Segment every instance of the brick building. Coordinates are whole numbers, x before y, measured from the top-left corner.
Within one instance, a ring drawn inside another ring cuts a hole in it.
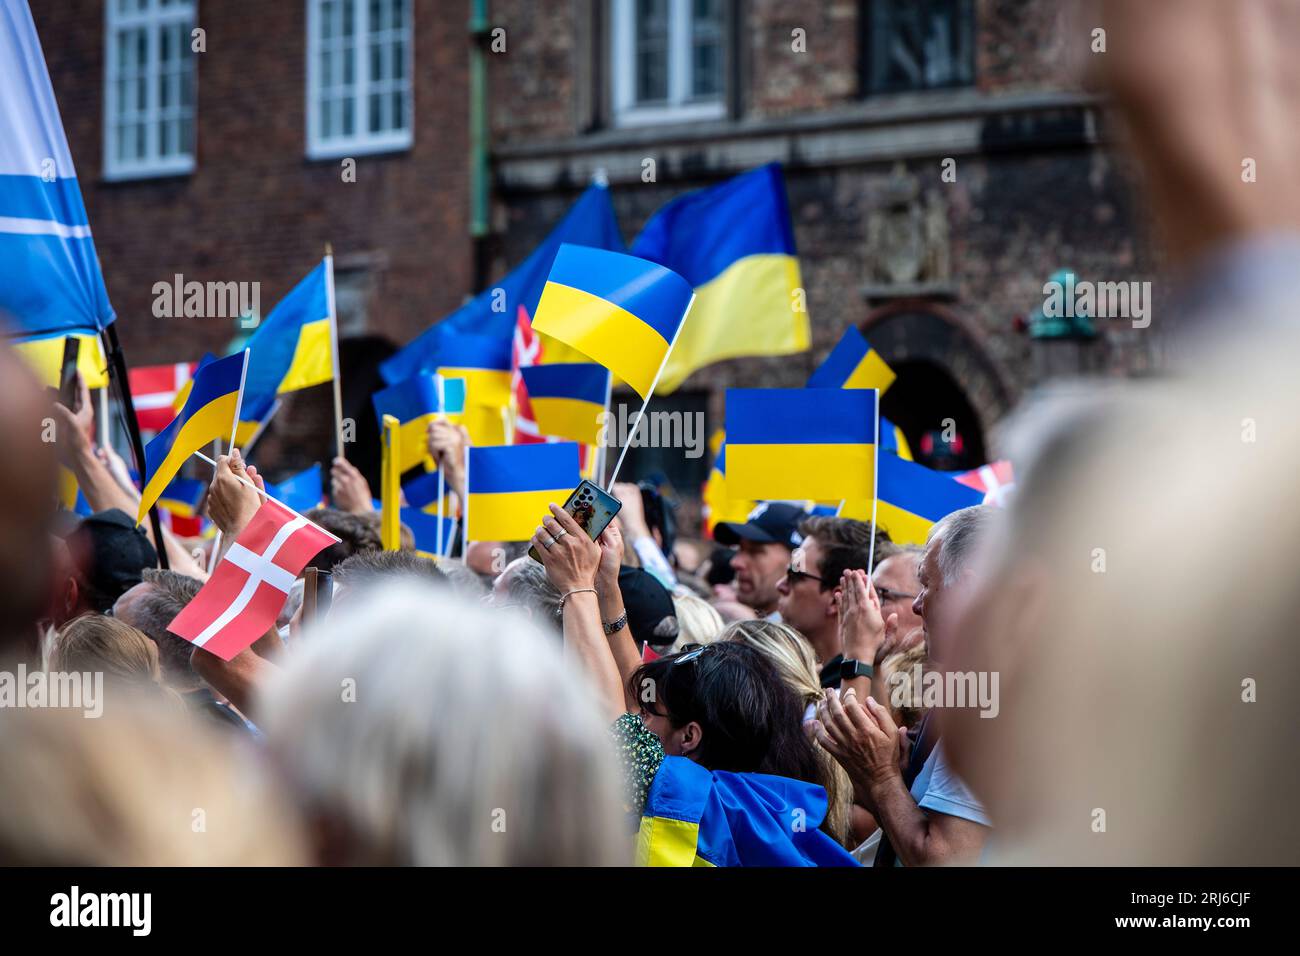
[[[1089,55],[1090,29],[1062,20],[1061,5],[1044,0],[575,0],[547,3],[493,0],[490,20],[507,31],[508,52],[490,57],[495,198],[501,261],[516,262],[595,174],[607,177],[622,228],[629,240],[659,205],[684,190],[704,186],[768,161],[783,162],[813,331],[813,352],[793,357],[733,360],[696,373],[664,406],[708,409],[713,426],[721,422],[722,389],[729,385],[800,386],[849,323],[856,323],[899,374],[881,409],[903,428],[919,457],[950,467],[978,464],[996,452],[993,426],[1028,387],[1047,376],[1075,371],[1132,375],[1149,366],[1151,346],[1131,325],[1108,323],[1093,343],[1031,340],[1025,318],[1043,303],[1043,282],[1065,266],[1097,281],[1147,279],[1151,257],[1137,238],[1136,208],[1123,168],[1099,142],[1097,103],[1067,78],[1068,64]],[[962,449],[929,445],[946,418],[956,421]],[[697,465],[659,461],[688,488],[701,477]],[[953,183],[942,178],[944,159],[952,159]],[[654,181],[644,181],[647,160],[654,160]]]
[[[135,364],[169,361],[225,348],[235,331],[232,320],[154,319],[151,288],[160,280],[260,281],[263,310],[271,308],[332,241],[336,255],[346,401],[368,446],[373,420],[365,405],[377,360],[524,258],[596,174],[606,177],[626,239],[668,198],[767,162],[783,162],[813,331],[813,351],[800,356],[726,361],[695,374],[663,407],[705,411],[716,427],[727,385],[800,385],[849,323],[857,324],[900,375],[881,405],[923,457],[954,468],[995,454],[994,426],[1028,386],[1059,372],[1138,373],[1153,361],[1147,336],[1114,322],[1093,342],[1031,340],[1024,319],[1043,303],[1042,283],[1061,267],[1100,281],[1146,279],[1153,267],[1123,166],[1102,143],[1096,102],[1067,77],[1066,62],[1088,55],[1087,25],[1066,24],[1051,0],[51,0],[32,3],[128,354]],[[327,453],[328,388],[296,394],[266,440],[265,459],[290,469]],[[662,467],[688,492],[708,464],[677,455],[633,461]],[[945,418],[956,422],[962,447],[929,446]],[[195,27],[203,30],[204,51],[191,52]],[[344,181],[347,159],[356,160],[355,182]]]

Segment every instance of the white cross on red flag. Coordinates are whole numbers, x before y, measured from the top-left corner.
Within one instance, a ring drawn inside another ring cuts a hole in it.
[[[176,363],[164,365],[133,368],[127,373],[140,429],[161,432],[176,416],[178,410],[173,406],[177,395],[193,375],[198,363]]]
[[[321,551],[340,539],[273,500],[267,500],[236,540],[199,592],[170,624],[167,630],[228,661],[272,628],[298,574]]]

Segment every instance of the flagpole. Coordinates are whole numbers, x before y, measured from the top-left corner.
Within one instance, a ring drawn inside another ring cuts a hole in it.
[[[106,448],[110,446],[110,424],[108,402],[108,385],[98,391],[98,412],[100,428],[99,441],[100,446]]]
[[[610,407],[612,395],[612,373],[607,368],[607,384],[604,403],[605,424],[598,436],[596,472],[596,485],[604,484],[607,460],[606,442],[601,440],[601,436],[608,437],[608,430]]]
[[[438,522],[436,532],[436,551],[439,557],[443,557],[444,538],[443,520],[444,516],[445,480],[445,467],[438,466],[438,489],[437,514]],[[438,412],[435,416],[435,421],[444,420],[443,410],[445,406],[445,388],[444,381],[441,375],[435,373],[434,380],[438,403]]]
[[[243,363],[241,369],[241,376],[229,443],[232,454],[236,451],[236,436],[241,413],[248,363],[251,350],[246,348],[243,353]],[[206,571],[210,576],[214,571],[221,552],[223,540],[223,532],[219,528],[214,539]],[[214,442],[215,457],[220,457],[221,441],[218,437]]]
[[[688,319],[696,297],[694,292],[675,331],[673,338],[657,371],[637,416],[636,423],[631,430],[631,434],[635,434],[650,399],[672,354],[673,349],[683,327]],[[624,459],[631,443],[629,435],[629,440],[625,442],[616,463],[606,488],[607,493],[611,493]]]
[[[259,423],[256,429],[243,450],[243,454],[247,457],[269,427],[271,421],[282,406],[282,401],[278,398],[276,398],[271,409],[264,420]]]
[[[466,443],[464,455],[464,499],[461,506],[462,536],[462,550],[461,561],[467,561],[468,549],[468,536],[469,486],[469,470],[470,464],[469,447]]]
[[[329,316],[333,370],[333,393],[336,429],[336,452],[338,457],[345,458],[344,449],[341,385],[341,368],[340,364],[334,278],[334,268],[331,243],[326,243],[325,256],[327,287],[327,304]]]
[[[867,574],[869,578],[874,571],[874,546],[877,534],[878,475],[879,447],[879,400],[880,394],[879,390],[873,389],[875,393],[875,402],[874,427],[875,439],[873,443],[873,494],[869,556]]]
[[[115,323],[111,323],[99,332],[106,347],[110,380],[116,380],[123,409],[129,442],[142,482],[147,479],[144,446],[132,395],[124,356],[117,336]],[[161,524],[156,504],[149,508],[150,520],[155,542],[159,568],[166,570],[170,567],[165,547]]]

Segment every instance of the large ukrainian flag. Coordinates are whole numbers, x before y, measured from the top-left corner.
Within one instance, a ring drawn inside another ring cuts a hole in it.
[[[685,757],[666,756],[663,760],[649,788],[637,838],[636,863],[642,866],[670,867],[801,866],[857,866],[855,859],[829,835],[819,829],[829,807],[825,788],[810,783],[769,774],[712,771]]]
[[[671,392],[693,371],[718,361],[739,356],[791,354],[810,348],[809,326],[794,238],[780,165],[771,164],[736,177],[714,187],[686,194],[668,203],[651,218],[633,244],[631,253],[673,269],[694,286],[698,299],[661,378],[660,391]]]
[[[62,334],[20,341],[13,344],[14,351],[26,361],[41,382],[50,387],[57,388],[60,384],[65,339],[70,337],[80,340],[77,367],[88,389],[108,388],[107,363],[99,335],[82,333],[70,336]]]
[[[489,447],[470,447],[468,461],[466,517],[468,540],[509,541],[527,541],[549,513],[548,506],[552,502],[562,505],[579,482],[578,444],[571,442]]]
[[[645,399],[649,396],[694,296],[690,284],[670,269],[635,257],[608,251],[565,244],[560,247],[543,290],[532,325],[534,331],[557,339],[613,372]]]
[[[983,503],[984,493],[956,481],[954,477],[892,455],[881,455],[879,463],[877,522],[888,533],[893,541],[900,544],[924,544],[931,527],[949,513]]]
[[[725,410],[727,491],[734,497],[789,500],[831,500],[873,497],[877,391],[868,389],[728,389]]]
[[[238,405],[245,360],[244,354],[240,353],[211,362],[196,371],[188,398],[177,417],[145,447],[145,480],[136,523],[141,522],[153,504],[157,501],[188,458],[197,450],[219,438],[228,440]]]
[[[744,523],[758,503],[755,499],[732,497],[727,486],[726,473],[726,441],[720,441],[715,454],[714,462],[702,493],[703,516],[706,532],[711,536],[714,528],[718,522],[733,522]]]
[[[542,434],[593,445],[598,442],[601,429],[600,415],[605,411],[611,380],[609,369],[594,363],[564,363],[520,367],[520,374],[523,379],[535,420]]]
[[[440,415],[463,413],[466,399],[466,385],[463,379],[444,379],[433,373],[423,372],[406,381],[374,393],[372,400],[381,429],[384,415],[391,415],[399,421],[400,455],[398,466],[399,472],[404,473],[422,463],[427,471],[436,471],[436,463],[428,451],[427,433],[429,424]]]
[[[261,399],[330,381],[334,377],[331,320],[328,281],[328,262],[322,261],[280,302],[262,322],[246,343],[251,352],[246,387],[249,396]]]
[[[896,375],[884,361],[855,326],[849,326],[829,355],[810,377],[806,386],[813,388],[873,388],[883,394],[895,380]]]

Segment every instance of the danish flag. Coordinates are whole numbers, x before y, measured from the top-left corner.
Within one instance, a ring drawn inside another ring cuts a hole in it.
[[[1005,507],[1015,486],[1013,470],[1011,462],[1006,460],[999,460],[962,474],[954,476],[956,480],[968,486],[985,493],[984,504]]]
[[[152,431],[162,431],[177,415],[174,403],[177,394],[191,378],[198,363],[177,363],[130,369],[128,375],[133,401],[140,429]]]
[[[266,633],[275,623],[296,577],[318,552],[341,540],[278,502],[266,500],[197,594],[169,625],[167,630],[228,661]]]

